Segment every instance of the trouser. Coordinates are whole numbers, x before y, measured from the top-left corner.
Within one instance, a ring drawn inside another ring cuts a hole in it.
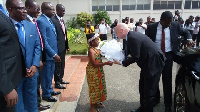
[[[141,70],[139,84],[140,100],[140,102],[142,110],[142,112],[153,112],[153,108],[155,99],[155,94],[156,96],[157,89],[159,85],[159,82],[161,74],[161,70],[155,74],[151,74],[146,72],[146,69],[142,69],[141,67]]]
[[[51,93],[53,92],[53,89],[51,85],[52,85],[52,81],[55,68],[55,61],[53,60],[46,60],[46,61],[43,66],[41,78],[42,95],[42,97],[51,97]]]
[[[15,107],[15,112],[38,112],[37,99],[37,78],[39,74],[38,71],[37,71],[34,76],[30,78],[24,77],[22,79],[18,85],[17,89],[18,97],[18,101]]]
[[[41,78],[41,74],[42,76],[41,71],[39,71],[39,75],[37,79],[38,83],[37,81],[37,95],[38,107],[41,103],[41,99],[40,92]]]
[[[100,34],[100,37],[101,41],[106,40],[107,40],[107,34]]]
[[[200,37],[200,31],[197,36],[196,46],[199,47]]]
[[[7,107],[7,103],[4,97],[5,96],[0,96],[0,112],[15,112],[15,107]]]
[[[61,84],[61,82],[63,79],[64,74],[65,62],[65,57],[66,51],[62,51],[64,52],[59,53],[60,59],[61,57],[61,62],[57,62],[55,63],[55,67],[54,78],[55,84]]]
[[[193,34],[192,38],[193,42],[194,40],[195,42],[198,37],[198,34]]]
[[[167,58],[165,62],[165,65],[162,71],[162,79],[163,85],[164,101],[165,107],[170,108],[172,107],[172,74],[173,60],[174,56],[173,52],[169,52],[165,54],[166,59]],[[156,100],[160,100],[160,91],[158,86],[156,96]]]

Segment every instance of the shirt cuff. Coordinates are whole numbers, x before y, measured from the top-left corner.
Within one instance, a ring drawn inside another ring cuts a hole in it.
[[[58,54],[56,54],[52,57],[54,57]]]
[[[123,67],[122,61],[120,61],[120,65],[122,65]]]
[[[186,39],[189,40],[193,40],[191,39]]]

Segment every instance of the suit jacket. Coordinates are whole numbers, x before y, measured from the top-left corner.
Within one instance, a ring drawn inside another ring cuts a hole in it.
[[[172,50],[176,55],[178,51],[179,43],[178,38],[180,35],[183,36],[188,39],[192,39],[192,37],[190,33],[188,33],[190,32],[186,30],[182,28],[181,28],[180,24],[177,22],[172,22],[170,26],[169,25],[171,39],[172,49]],[[157,27],[159,23],[160,22],[155,22],[157,23],[150,24],[147,26],[146,35],[151,38],[154,43],[156,39],[157,30]]]
[[[55,16],[51,18],[51,19],[54,24],[56,29],[57,37],[58,51],[59,54],[65,52],[63,51],[67,51],[65,50],[69,48],[68,45],[67,32],[65,27],[66,37],[66,41],[65,39],[65,35],[62,28],[62,25],[61,25],[59,20],[56,15]]]
[[[128,52],[131,56],[131,57],[123,61],[122,62],[123,66],[127,66],[135,62],[136,62],[141,69],[145,69],[146,73],[153,75],[157,73],[159,71],[161,71],[164,65],[165,57],[163,53],[162,52],[150,38],[145,35],[138,32],[130,31],[129,32],[127,36],[127,48]]]
[[[44,38],[45,44],[46,56],[46,60],[55,60],[53,59],[54,55],[58,53],[57,39],[57,35],[55,30],[45,16],[43,14],[37,19],[37,23],[40,30]]]
[[[25,46],[21,45],[24,56],[25,61],[26,65],[26,69],[27,67],[28,69],[33,65],[37,67],[41,66],[40,65],[40,60],[41,48],[39,36],[36,28],[35,24],[33,24],[33,23],[26,20],[23,20],[23,22],[25,33]]]
[[[18,35],[14,26],[10,19],[7,17],[0,11],[0,51],[0,91],[0,96],[3,96],[7,94],[12,90],[17,87],[18,84],[22,77],[23,73],[25,73],[25,68],[23,60],[23,54],[22,54],[18,38]]]
[[[42,35],[41,31],[39,31],[42,39],[44,49],[41,51],[41,56],[40,60],[43,62],[47,61],[46,60],[46,56],[45,43],[44,37]],[[27,16],[27,21],[32,22],[34,21],[30,20]],[[34,22],[34,24],[35,24],[35,23]],[[41,41],[40,40],[40,42],[41,42]],[[41,47],[42,49],[42,46]]]

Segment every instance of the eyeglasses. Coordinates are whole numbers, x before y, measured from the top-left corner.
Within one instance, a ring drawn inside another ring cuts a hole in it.
[[[26,11],[28,9],[25,7],[10,7],[13,9],[17,9],[21,11]]]

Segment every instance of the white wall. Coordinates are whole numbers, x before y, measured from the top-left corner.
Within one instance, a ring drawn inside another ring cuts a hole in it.
[[[96,12],[92,12],[92,0],[37,0],[40,5],[43,3],[41,2],[49,2],[49,1],[53,4],[54,8],[58,3],[64,5],[66,9],[66,13],[64,18],[65,20],[65,21],[70,19],[72,17],[76,17],[78,13],[82,12],[86,12],[90,14],[94,14]],[[116,18],[120,22],[122,18],[128,17],[130,18],[134,18],[135,21],[137,21],[140,19],[138,18],[143,18],[144,22],[145,22],[147,17],[150,16],[155,18],[157,22],[158,21],[159,21],[161,13],[165,11],[165,10],[135,10],[131,11],[122,11],[121,14],[122,17],[120,17],[120,11],[108,11],[108,13],[110,16],[112,23]],[[199,9],[185,9],[183,13],[182,10],[178,10],[181,12],[181,16],[182,16],[184,20],[188,18],[191,15],[195,16],[200,15],[199,13]],[[5,5],[6,0],[0,0],[1,1],[5,2],[4,3]],[[174,14],[174,10],[170,10],[173,14]],[[21,0],[24,1],[26,0]]]

